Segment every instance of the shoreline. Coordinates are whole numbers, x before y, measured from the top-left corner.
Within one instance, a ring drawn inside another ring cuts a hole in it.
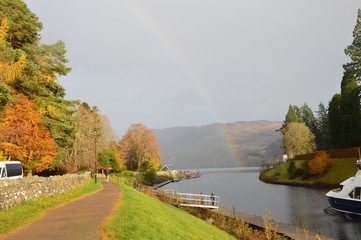
[[[339,187],[339,184],[330,184],[322,183],[318,182],[314,183],[296,182],[280,181],[271,177],[266,176],[260,172],[259,176],[259,180],[265,183],[271,184],[284,185],[290,186],[303,187],[317,189],[322,189],[329,190],[334,188]]]
[[[217,215],[222,216],[228,219],[227,221],[235,222],[240,220],[249,225],[250,229],[259,230],[264,232],[270,229],[270,230],[288,239],[317,239],[317,237],[321,237],[321,239],[328,240],[332,239],[332,238],[310,231],[307,229],[289,224],[284,223],[267,216],[263,217],[244,212],[236,211],[229,209],[225,207],[221,206],[217,210],[201,209],[197,208],[181,207],[178,206],[178,208],[208,222],[210,221],[213,223],[214,219],[212,218],[219,219],[213,215]],[[152,193],[161,201],[167,204],[174,205],[171,201],[167,201],[165,197],[161,197],[162,193],[151,187],[142,186],[141,188],[137,188],[137,190],[147,194]],[[221,230],[229,232],[223,229]],[[150,191],[145,190],[149,189]]]
[[[317,237],[321,237],[324,240],[331,240],[332,238],[310,231],[306,229],[289,224],[284,223],[277,220],[272,219],[268,219],[268,218],[250,214],[245,212],[238,212],[240,211],[233,212],[229,209],[225,208],[219,208],[218,213],[228,217],[234,218],[232,219],[238,218],[244,221],[249,224],[253,228],[257,228],[264,229],[268,227],[265,224],[265,218],[270,222],[275,223],[277,229],[272,229],[282,236],[284,236],[290,239],[317,239]]]

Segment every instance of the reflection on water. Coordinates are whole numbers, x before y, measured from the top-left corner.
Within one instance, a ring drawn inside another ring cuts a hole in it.
[[[266,210],[271,211],[272,217],[282,222],[287,223],[334,238],[342,240],[352,240],[361,239],[361,221],[356,221],[341,215],[333,214],[329,214],[324,211],[329,205],[325,196],[326,190],[313,189],[301,187],[296,187],[281,185],[267,184],[258,180],[259,168],[229,168],[225,169],[199,169],[203,177],[195,179],[182,181],[164,186],[163,189],[175,189],[179,192],[200,193],[208,194],[213,193],[221,197],[221,205],[231,209],[234,207],[237,211],[241,211],[264,217]]]

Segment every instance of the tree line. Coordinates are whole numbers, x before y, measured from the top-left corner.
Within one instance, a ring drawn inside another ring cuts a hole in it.
[[[325,150],[339,148],[357,147],[361,145],[361,111],[360,100],[361,90],[360,86],[361,76],[361,9],[358,10],[356,24],[353,33],[353,41],[345,50],[345,54],[350,57],[350,61],[343,65],[344,72],[341,82],[341,92],[333,95],[327,106],[321,103],[319,104],[316,117],[312,110],[306,103],[300,107],[293,105],[289,105],[289,107],[283,125],[280,130],[284,136],[283,141],[283,146],[286,151],[289,158],[293,158],[295,155],[307,153],[317,150]]]
[[[1,0],[0,5],[0,150],[0,160],[21,160],[26,173],[41,173],[48,172],[65,173],[108,166],[116,170],[127,168],[132,170],[145,169],[158,169],[160,165],[160,149],[156,139],[151,131],[144,124],[135,124],[131,126],[123,139],[119,141],[106,116],[102,115],[97,107],[78,100],[65,100],[65,91],[60,82],[61,76],[66,76],[71,70],[67,65],[65,44],[62,40],[52,44],[44,44],[40,42],[42,25],[37,16],[29,10],[26,4],[21,0]]]

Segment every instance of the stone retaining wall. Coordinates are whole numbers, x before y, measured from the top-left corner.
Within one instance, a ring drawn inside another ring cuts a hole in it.
[[[0,180],[0,210],[5,210],[19,204],[24,201],[33,200],[58,194],[63,193],[76,188],[88,182],[90,178],[90,173],[85,173],[83,174],[67,174],[62,176],[40,177],[36,176],[28,177],[16,180]]]

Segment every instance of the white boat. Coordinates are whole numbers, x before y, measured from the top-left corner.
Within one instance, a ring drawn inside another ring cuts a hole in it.
[[[332,209],[339,212],[355,215],[361,215],[361,198],[360,200],[361,194],[361,160],[358,160],[356,163],[358,170],[355,176],[349,178],[341,183],[340,182],[341,188],[330,190],[326,195],[330,204]]]

